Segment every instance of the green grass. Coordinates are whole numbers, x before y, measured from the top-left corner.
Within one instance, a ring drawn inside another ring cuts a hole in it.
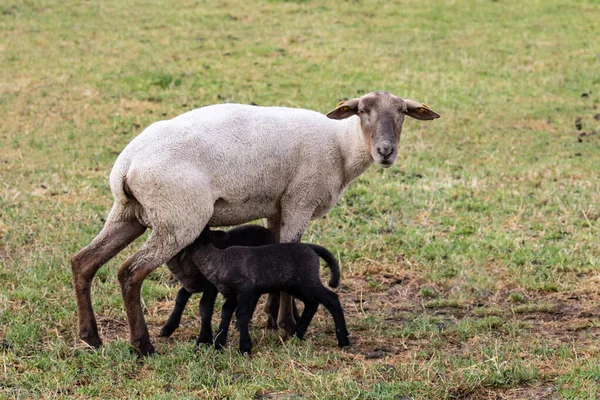
[[[141,2],[24,1],[5,0],[0,6],[0,382],[0,398],[96,397],[199,398],[293,398],[431,399],[436,398],[597,398],[600,379],[598,291],[600,204],[600,107],[600,10],[596,1],[341,1],[183,1],[176,5],[156,0]],[[193,350],[193,340],[197,327],[195,306],[187,309],[182,326],[171,341],[155,338],[176,294],[164,267],[146,281],[143,292],[146,315],[159,356],[139,362],[130,352],[123,308],[115,275],[117,266],[140,245],[138,241],[99,272],[92,294],[106,346],[90,352],[76,337],[76,319],[69,258],[98,233],[111,202],[107,179],[116,156],[146,125],[206,104],[232,102],[299,107],[328,112],[342,99],[381,89],[429,104],[444,117],[429,123],[406,121],[397,165],[387,171],[376,166],[354,182],[327,217],[312,223],[303,240],[323,244],[340,256],[343,276],[341,295],[354,345],[347,351],[336,350],[332,322],[321,310],[304,341],[283,342],[263,328],[264,316],[259,315],[253,327],[256,354],[246,359],[233,351]],[[579,116],[583,129],[574,127]]]

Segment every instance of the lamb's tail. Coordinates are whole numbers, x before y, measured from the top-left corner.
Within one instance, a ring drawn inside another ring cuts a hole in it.
[[[340,280],[340,273],[339,266],[338,262],[335,257],[330,251],[323,247],[318,245],[312,244],[308,244],[318,256],[325,260],[329,267],[330,268],[331,276],[329,283],[329,287],[335,288],[339,286]]]

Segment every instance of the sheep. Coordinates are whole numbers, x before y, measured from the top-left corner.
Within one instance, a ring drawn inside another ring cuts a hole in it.
[[[314,244],[296,243],[280,243],[255,247],[237,246],[220,249],[213,245],[215,235],[207,226],[196,241],[186,249],[192,263],[198,270],[196,274],[201,273],[214,287],[206,288],[205,297],[208,292],[214,293],[215,289],[225,297],[219,329],[214,345],[218,350],[225,346],[229,326],[235,310],[240,332],[239,349],[242,354],[250,354],[252,346],[248,328],[254,305],[261,294],[283,291],[303,301],[306,307],[299,319],[295,335],[301,340],[319,305],[323,304],[331,314],[335,323],[338,347],[350,346],[343,310],[336,293],[328,289],[322,284],[319,274],[320,266],[319,257],[324,259],[330,268],[331,275],[329,287],[338,287],[340,280],[339,265],[332,253],[325,248]],[[202,328],[208,330],[208,334],[200,334],[197,343],[212,343],[210,317],[202,314]],[[214,304],[216,293],[211,297]]]
[[[160,330],[160,336],[169,338],[179,326],[184,309],[192,293],[205,292],[200,300],[201,330],[196,343],[212,343],[212,332],[210,326],[216,295],[216,289],[204,277],[193,263],[190,254],[192,250],[192,244],[166,263],[169,269],[183,287],[178,292],[176,297],[175,306],[167,321]],[[253,225],[243,225],[224,232],[220,231],[213,231],[213,245],[220,249],[224,249],[231,246],[258,246],[275,243],[275,239],[271,231],[261,226]],[[208,319],[208,330],[206,323]]]
[[[91,283],[98,269],[149,228],[153,231],[140,249],[123,263],[117,273],[129,326],[130,342],[142,357],[154,353],[141,305],[141,285],[149,274],[195,240],[206,226],[238,225],[264,217],[277,242],[299,242],[311,219],[323,217],[335,204],[348,184],[363,173],[375,162],[386,168],[394,165],[405,115],[424,121],[441,117],[424,104],[395,96],[382,90],[342,102],[326,116],[312,110],[230,104],[213,105],[190,111],[170,120],[155,122],[129,143],[117,158],[109,179],[114,202],[101,231],[90,243],[72,257],[71,262],[78,317],[78,335],[91,346],[99,347],[101,343],[91,299]],[[282,293],[278,316],[270,315],[270,324],[291,335],[295,330],[291,297]],[[269,296],[271,306],[279,297]]]

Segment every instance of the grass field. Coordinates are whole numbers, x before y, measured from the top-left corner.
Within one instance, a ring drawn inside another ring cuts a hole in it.
[[[600,250],[597,243],[600,226],[600,5],[595,0],[335,1],[178,1],[89,1],[2,0],[0,12],[0,398],[201,398],[518,399],[595,399],[600,397]],[[69,258],[98,233],[112,201],[107,180],[117,153],[147,125],[208,103],[233,102],[300,107],[328,112],[342,99],[381,89],[429,104],[444,117],[429,123],[406,120],[397,165],[387,170],[375,166],[351,185],[328,217],[313,222],[303,240],[331,247],[341,260],[343,278],[340,292],[354,345],[344,352],[336,349],[332,320],[320,310],[304,341],[283,341],[265,328],[262,311],[254,322],[255,355],[248,359],[237,354],[235,332],[227,352],[194,351],[198,306],[188,307],[182,326],[168,341],[156,336],[167,317],[176,292],[165,267],[152,274],[143,287],[145,314],[159,355],[139,362],[130,350],[116,268],[140,244],[140,240],[99,271],[92,293],[105,347],[93,352],[78,340]]]

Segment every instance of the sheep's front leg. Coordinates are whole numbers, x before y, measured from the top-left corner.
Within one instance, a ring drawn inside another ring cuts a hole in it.
[[[266,326],[269,329],[275,330],[278,328],[277,323],[279,308],[279,300],[280,296],[279,293],[269,293],[264,307],[264,311],[267,315],[267,319]],[[281,220],[277,218],[273,218],[271,219],[267,219],[267,228],[273,233],[276,243],[279,243],[280,234]]]
[[[282,213],[282,220],[280,226],[280,243],[299,242],[310,221],[313,212],[312,208],[309,213],[299,208],[291,207],[288,209],[284,209]],[[296,321],[294,317],[293,306],[293,299],[291,295],[281,292],[279,306],[277,323],[279,328],[279,335],[285,338],[293,336],[296,330]]]

